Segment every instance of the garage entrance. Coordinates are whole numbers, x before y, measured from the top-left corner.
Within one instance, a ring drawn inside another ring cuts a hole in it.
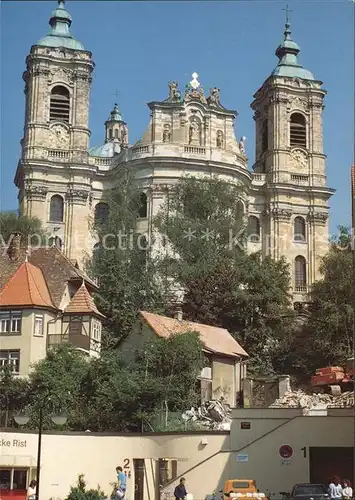
[[[331,477],[336,475],[343,479],[345,478],[350,480],[354,484],[354,447],[309,447],[310,479],[310,483],[319,483],[327,485]]]

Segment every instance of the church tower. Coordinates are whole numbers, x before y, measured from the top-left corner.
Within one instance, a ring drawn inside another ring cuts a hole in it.
[[[38,217],[52,237],[62,248],[69,258],[80,259],[79,251],[85,247],[84,240],[88,234],[88,218],[90,207],[90,196],[93,167],[89,165],[88,150],[90,133],[89,126],[89,99],[91,76],[94,66],[92,56],[72,34],[70,29],[72,21],[71,14],[66,10],[64,0],[59,0],[57,8],[53,11],[49,19],[50,31],[37,44],[33,45],[26,61],[26,70],[23,75],[25,83],[25,113],[24,136],[21,142],[22,152],[14,181],[19,189],[19,198],[20,212],[25,215]]]
[[[323,102],[326,92],[322,87],[322,82],[315,79],[311,72],[302,67],[298,59],[300,48],[291,38],[290,24],[287,16],[283,41],[276,50],[276,55],[279,59],[278,65],[256,93],[252,105],[256,127],[256,146],[254,172],[254,177],[258,179],[258,191],[263,193],[263,197],[255,196],[251,201],[250,212],[259,219],[262,230],[261,236],[263,253],[277,259],[284,255],[290,265],[292,276],[292,292],[294,302],[305,302],[312,282],[320,278],[319,271],[320,257],[326,253],[328,248],[328,200],[334,191],[328,188],[325,165],[326,157],[323,150],[323,132],[322,128]]]

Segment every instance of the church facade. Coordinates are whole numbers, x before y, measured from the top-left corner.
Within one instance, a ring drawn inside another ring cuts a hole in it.
[[[216,176],[247,188],[235,204],[243,213],[248,226],[248,252],[259,251],[276,259],[284,255],[292,268],[292,291],[294,303],[305,301],[311,284],[319,277],[319,264],[328,247],[328,200],[334,191],[327,186],[322,126],[323,102],[326,92],[310,71],[303,68],[298,59],[299,47],[291,38],[290,26],[287,20],[283,41],[277,49],[278,64],[255,94],[252,104],[256,129],[255,164],[249,170],[244,139],[237,140],[234,132],[237,112],[222,106],[220,91],[216,86],[206,95],[196,73],[182,91],[176,82],[170,82],[164,99],[149,102],[150,121],[145,133],[135,144],[129,144],[128,129],[116,104],[105,123],[105,141],[103,145],[90,147],[89,112],[91,79],[94,66],[92,55],[70,32],[72,18],[61,0],[49,19],[50,32],[30,49],[24,74],[26,102],[24,136],[21,142],[22,152],[15,177],[21,213],[39,218],[68,258],[83,262],[84,257],[91,253],[96,242],[91,230],[93,220],[104,220],[108,215],[109,208],[105,200],[105,192],[113,186],[113,172],[124,165],[133,169],[142,189],[141,229],[149,233],[153,216],[159,211],[171,186],[182,176]]]

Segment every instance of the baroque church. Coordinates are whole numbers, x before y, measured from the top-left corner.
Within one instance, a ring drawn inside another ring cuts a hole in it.
[[[62,0],[49,18],[50,32],[31,47],[23,76],[26,95],[24,136],[21,140],[22,152],[15,177],[21,214],[38,217],[51,235],[51,241],[60,246],[65,255],[81,264],[85,256],[90,255],[96,242],[90,229],[94,220],[105,220],[110,212],[104,192],[112,187],[112,172],[124,165],[133,169],[142,189],[141,230],[150,233],[152,219],[164,202],[167,191],[182,176],[215,176],[246,187],[246,194],[236,201],[245,218],[249,236],[247,246],[249,252],[259,251],[276,259],[285,256],[292,269],[292,292],[294,302],[305,302],[311,284],[319,277],[319,264],[328,247],[328,200],[334,191],[327,186],[322,126],[325,91],[321,82],[298,61],[299,45],[292,40],[290,26],[287,18],[283,40],[276,50],[277,65],[254,95],[251,105],[254,115],[256,136],[254,165],[248,167],[244,138],[239,141],[235,138],[236,111],[222,106],[220,88],[214,87],[206,94],[195,73],[182,91],[177,82],[169,82],[166,96],[148,103],[151,118],[145,133],[135,144],[130,144],[128,128],[116,104],[105,123],[105,143],[96,147],[90,147],[89,111],[90,103],[90,87],[94,63],[92,55],[71,33],[72,18]]]

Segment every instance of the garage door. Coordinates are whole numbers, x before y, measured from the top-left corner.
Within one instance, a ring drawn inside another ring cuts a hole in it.
[[[310,447],[310,483],[321,483],[327,485],[331,477],[336,475],[343,479],[345,478],[350,480],[354,484],[354,447]]]

